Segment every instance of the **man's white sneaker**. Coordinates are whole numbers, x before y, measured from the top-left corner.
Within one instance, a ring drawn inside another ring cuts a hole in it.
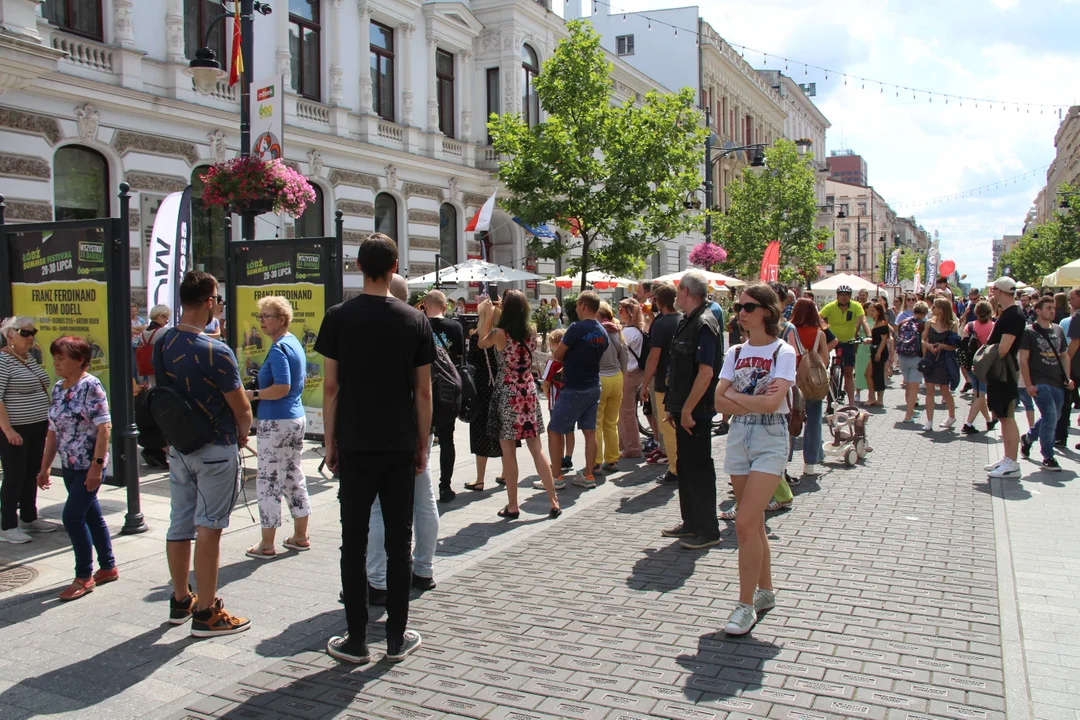
[[[18,528],[11,528],[6,530],[0,530],[0,541],[16,544],[22,544],[30,542],[32,539],[30,535]]]
[[[1015,461],[1009,458],[1006,458],[999,466],[988,472],[988,476],[992,478],[1000,478],[1019,479],[1021,475],[1020,465]]]
[[[955,417],[949,417],[940,424],[940,429],[944,430],[949,429],[953,427],[955,423]]]
[[[760,612],[774,608],[776,606],[775,595],[775,591],[761,589],[757,589],[754,594],[753,603],[755,611]]]
[[[725,633],[732,635],[744,635],[750,632],[757,620],[757,616],[755,606],[741,603],[738,603],[724,628]]]
[[[1003,463],[1007,458],[1003,456],[1002,458],[993,463],[984,466],[984,470],[989,472],[995,469]]]
[[[19,528],[25,532],[44,533],[48,533],[56,531],[60,525],[39,518],[29,523],[20,521]]]

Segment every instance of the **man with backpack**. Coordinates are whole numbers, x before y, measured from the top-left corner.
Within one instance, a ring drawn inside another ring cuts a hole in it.
[[[1039,420],[1020,439],[1020,453],[1026,458],[1030,458],[1030,451],[1035,439],[1039,440],[1042,457],[1042,470],[1060,471],[1060,466],[1054,456],[1054,438],[1058,419],[1065,400],[1066,391],[1074,387],[1065,366],[1069,362],[1067,342],[1063,330],[1053,320],[1056,310],[1054,298],[1045,296],[1035,301],[1036,322],[1027,329],[1021,341],[1019,353],[1019,368],[1026,385],[1025,390],[1032,397],[1040,412]]]
[[[157,383],[149,400],[152,416],[172,446],[169,450],[171,521],[167,536],[167,558],[173,585],[169,622],[177,625],[192,619],[191,634],[197,638],[239,633],[250,628],[250,620],[230,615],[217,595],[220,538],[223,530],[229,526],[229,518],[241,486],[239,448],[247,445],[252,416],[233,352],[223,342],[207,337],[203,331],[220,299],[216,278],[205,271],[187,272],[178,291],[183,311],[180,320],[155,346],[155,372]],[[193,565],[198,595],[190,591],[191,540],[197,540]]]
[[[314,350],[324,356],[324,431],[327,465],[341,476],[339,495],[342,526],[341,565],[343,593],[348,632],[327,642],[327,654],[344,661],[359,664],[371,661],[367,644],[368,590],[366,560],[372,503],[378,496],[385,525],[385,546],[387,557],[387,661],[401,661],[421,647],[421,635],[407,628],[410,587],[410,559],[416,478],[427,467],[432,414],[432,365],[437,352],[430,325],[425,315],[390,294],[390,285],[398,260],[397,244],[383,233],[375,233],[361,243],[356,260],[365,277],[362,295],[328,309]]]
[[[464,333],[460,323],[444,316],[447,303],[444,293],[438,290],[432,290],[426,294],[423,301],[424,311],[431,325],[436,345],[446,351],[454,367],[460,369],[464,352]],[[456,457],[454,438],[457,414],[455,413],[448,417],[440,418],[433,418],[434,431],[440,450],[439,502],[448,503],[455,499],[456,493],[450,488]]]

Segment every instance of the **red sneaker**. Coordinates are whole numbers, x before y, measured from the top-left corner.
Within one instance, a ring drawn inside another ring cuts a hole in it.
[[[75,578],[69,587],[62,591],[58,596],[61,601],[71,601],[80,598],[86,594],[93,591],[96,585],[95,581],[93,577],[84,579]]]
[[[646,460],[647,464],[667,464],[667,457],[665,452],[659,451],[652,455]]]
[[[119,579],[119,575],[118,568],[114,567],[108,570],[100,569],[93,574],[93,579],[97,585],[105,584]]]

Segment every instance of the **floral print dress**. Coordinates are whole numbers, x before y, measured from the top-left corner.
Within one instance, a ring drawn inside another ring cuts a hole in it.
[[[57,382],[52,391],[52,402],[49,410],[48,427],[55,432],[57,453],[64,469],[89,470],[92,464],[98,426],[111,422],[110,412],[105,391],[99,379],[87,372],[71,388],[63,389],[63,379]],[[106,451],[104,463],[108,464],[108,455]]]
[[[544,423],[535,383],[532,373],[532,355],[536,342],[531,339],[525,344],[508,337],[506,349],[497,354],[498,373],[495,379],[495,387],[490,408],[489,431],[500,440],[522,440],[538,437],[545,431]]]

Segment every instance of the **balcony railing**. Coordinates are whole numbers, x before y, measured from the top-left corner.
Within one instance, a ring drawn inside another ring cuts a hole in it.
[[[404,141],[404,128],[388,121],[380,120],[377,127],[378,137],[400,143]]]
[[[66,61],[80,67],[109,73],[113,73],[113,55],[112,50],[105,46],[92,41],[72,36],[55,33],[52,36],[52,44],[53,48],[67,53]]]
[[[447,137],[442,137],[442,151],[446,154],[459,158],[463,156],[464,150],[462,143]]]
[[[239,83],[230,87],[227,81],[219,81],[216,85],[214,89],[209,93],[208,97],[225,102],[234,103],[239,101],[239,91],[240,87]]]
[[[328,108],[316,102],[300,98],[297,100],[297,117],[302,120],[328,125],[330,124],[330,114]]]

